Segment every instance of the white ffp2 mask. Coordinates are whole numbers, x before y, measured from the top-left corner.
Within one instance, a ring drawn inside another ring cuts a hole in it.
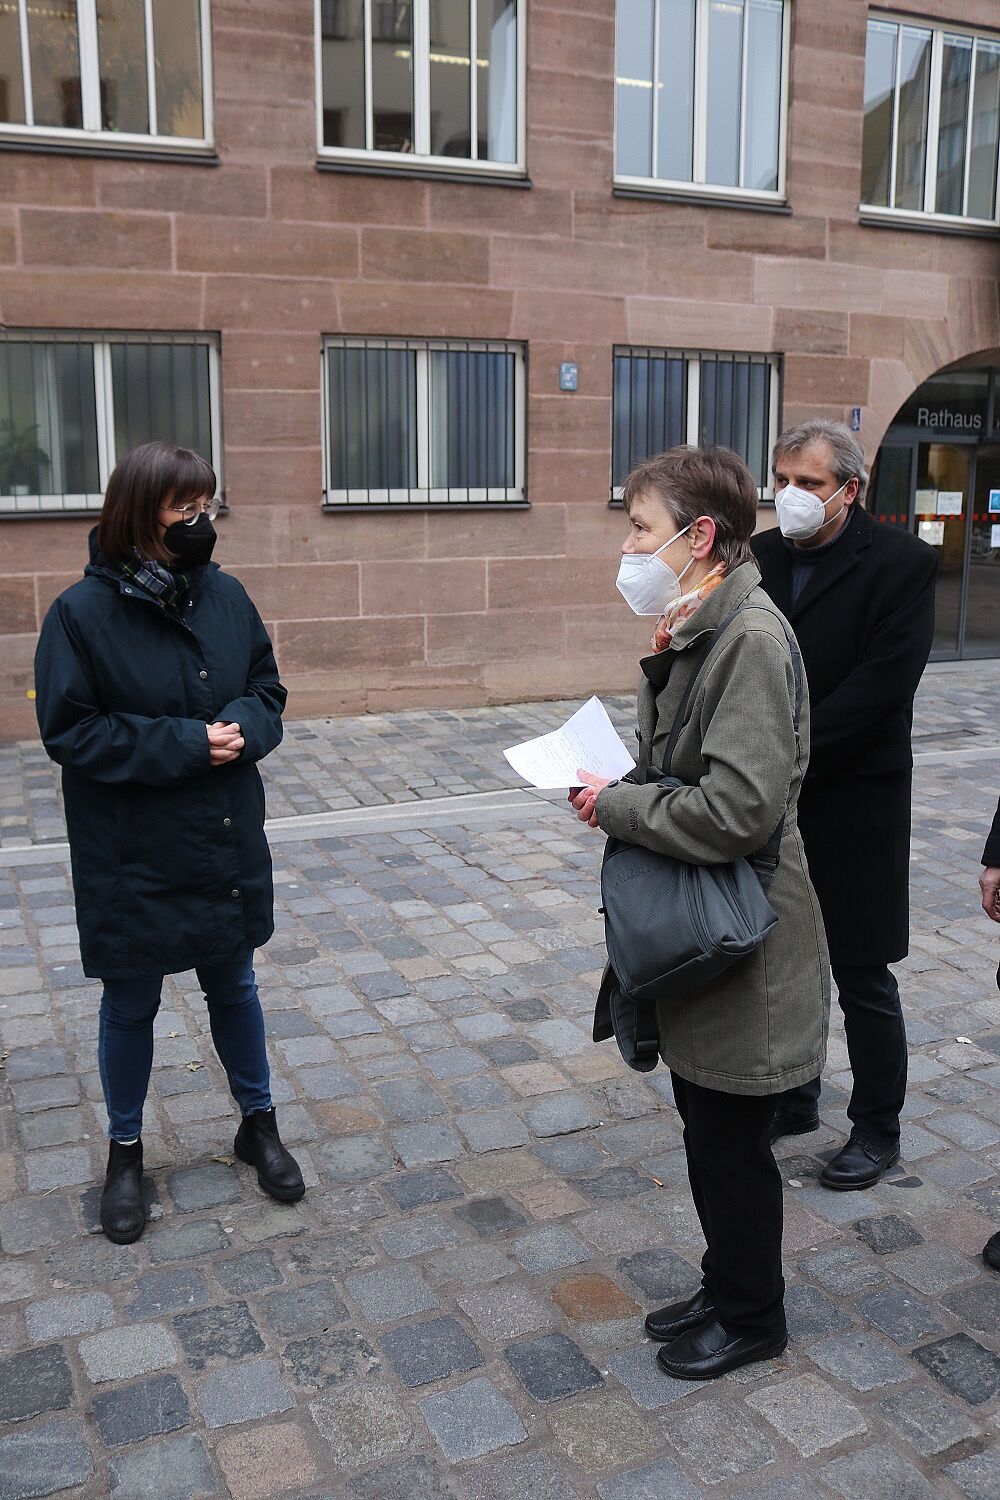
[[[836,517],[827,518],[825,506],[847,486],[847,480],[833,494],[825,499],[794,485],[789,485],[776,493],[775,502],[779,528],[783,536],[791,540],[809,540],[826,524],[839,517],[846,507],[842,506]]]
[[[691,529],[690,524],[651,554],[627,554],[622,556],[616,587],[636,615],[658,617],[681,595],[680,582],[694,561],[692,557],[679,576],[670,565],[662,561],[659,554]]]

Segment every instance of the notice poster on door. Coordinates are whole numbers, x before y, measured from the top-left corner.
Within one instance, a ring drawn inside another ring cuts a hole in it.
[[[990,514],[1000,514],[1000,489],[990,489],[988,497],[988,510]]]
[[[920,521],[918,525],[918,535],[920,539],[933,546],[943,546],[944,540],[945,523],[941,521]]]
[[[963,512],[964,496],[963,491],[939,491],[937,497],[937,514],[945,516],[961,516]]]
[[[937,511],[938,491],[934,489],[916,489],[915,494],[915,510],[917,514],[934,515]]]
[[[1000,524],[995,523],[991,525],[991,533],[990,546],[994,549],[1000,549]]]

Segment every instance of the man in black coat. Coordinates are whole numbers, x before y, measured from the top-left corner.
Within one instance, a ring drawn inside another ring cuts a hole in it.
[[[800,646],[810,686],[811,759],[799,802],[799,823],[828,934],[832,967],[844,1016],[854,1084],[849,1110],[852,1137],[820,1174],[824,1186],[841,1189],[870,1187],[899,1157],[899,1114],[905,1098],[908,1050],[898,988],[889,967],[908,952],[908,888],[912,766],[911,735],[913,698],[932,646],[937,555],[934,549],[900,528],[875,524],[862,506],[867,479],[862,448],[846,425],[816,419],[795,426],[781,435],[772,455],[779,528],[757,536],[752,543],[765,589],[791,622]],[[780,1097],[771,1139],[818,1128],[819,1078]]]

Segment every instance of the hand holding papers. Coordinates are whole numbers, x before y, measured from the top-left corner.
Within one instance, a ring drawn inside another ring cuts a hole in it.
[[[579,770],[585,770],[597,776],[615,779],[634,769],[635,763],[615,729],[601,701],[595,696],[590,699],[559,729],[504,751],[505,758],[516,772],[532,785],[541,789],[561,789],[579,785]]]

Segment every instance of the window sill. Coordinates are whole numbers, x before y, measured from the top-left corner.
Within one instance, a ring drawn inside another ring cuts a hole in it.
[[[687,191],[674,188],[639,187],[615,184],[612,191],[615,198],[632,199],[719,208],[785,216],[790,216],[793,211],[786,200],[767,199],[706,193],[694,189]]]
[[[164,149],[139,145],[124,145],[106,146],[89,141],[59,141],[22,138],[0,137],[0,151],[89,158],[194,165],[211,167],[220,166],[220,159],[214,148]]]
[[[953,222],[928,216],[910,218],[893,214],[882,214],[877,211],[860,207],[858,223],[865,227],[912,232],[948,235],[968,238],[995,239],[1000,235],[1000,225],[989,225],[974,223]]]
[[[373,513],[398,515],[402,513],[436,513],[482,511],[500,512],[505,511],[524,511],[531,508],[531,502],[527,500],[513,501],[490,501],[414,502],[386,503],[336,503],[322,502],[321,509],[323,513],[345,515],[352,514],[369,515]]]
[[[526,174],[515,175],[488,169],[450,170],[417,162],[412,165],[398,166],[386,163],[367,163],[349,159],[342,160],[320,155],[316,161],[316,171],[355,175],[385,177],[401,179],[412,178],[423,181],[436,181],[530,190],[533,184]]]

